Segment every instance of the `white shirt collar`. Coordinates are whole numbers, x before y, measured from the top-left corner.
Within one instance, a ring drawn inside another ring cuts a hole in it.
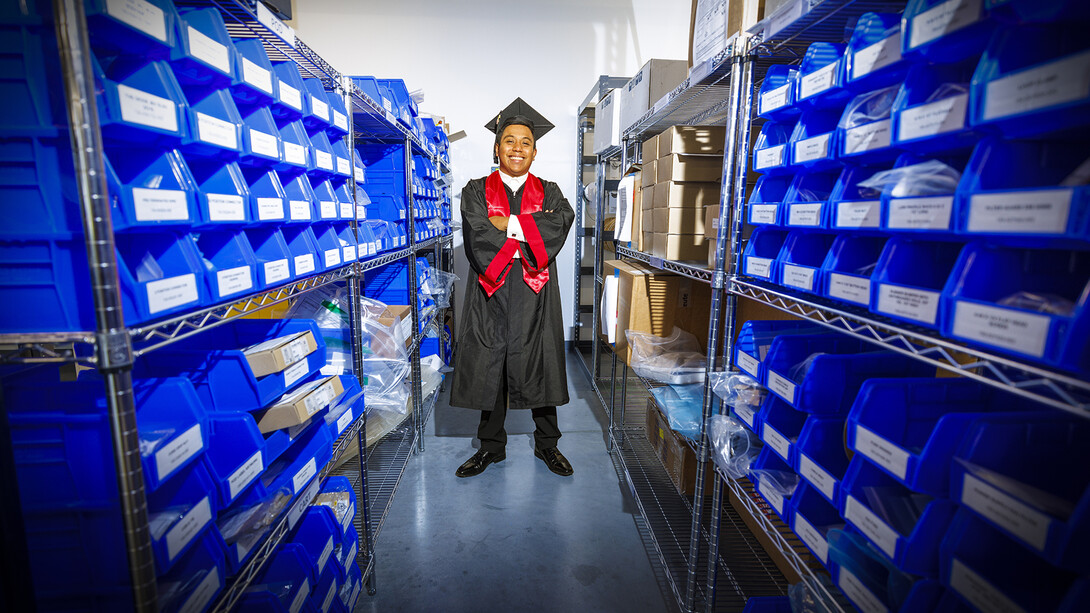
[[[500,170],[501,180],[511,189],[512,193],[516,193],[524,184],[528,177],[528,173],[524,173],[523,175],[517,177],[511,176]]]

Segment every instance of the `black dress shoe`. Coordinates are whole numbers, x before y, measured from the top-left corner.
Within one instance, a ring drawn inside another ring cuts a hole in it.
[[[483,450],[479,450],[456,470],[456,477],[468,477],[477,475],[484,471],[489,464],[501,462],[506,458],[505,452],[495,453]]]
[[[542,459],[551,472],[563,476],[571,476],[574,472],[572,466],[566,458],[556,447],[543,450],[535,450],[535,456]]]

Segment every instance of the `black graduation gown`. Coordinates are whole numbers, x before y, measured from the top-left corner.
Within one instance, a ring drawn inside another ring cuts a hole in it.
[[[548,259],[549,280],[536,295],[523,279],[522,264],[514,260],[503,285],[489,298],[476,276],[484,272],[506,241],[506,233],[494,227],[488,218],[485,187],[486,177],[469,181],[462,192],[461,203],[463,239],[472,277],[467,282],[463,308],[459,315],[459,331],[450,401],[452,406],[492,411],[502,388],[502,373],[507,372],[509,409],[565,405],[569,401],[565,367],[563,323],[559,281],[555,260],[564,243],[574,219],[574,211],[555,183],[542,180],[544,195],[542,211],[531,214],[543,240]],[[515,194],[504,184],[512,216],[520,213],[523,187]],[[520,246],[520,255],[537,264],[524,241]]]

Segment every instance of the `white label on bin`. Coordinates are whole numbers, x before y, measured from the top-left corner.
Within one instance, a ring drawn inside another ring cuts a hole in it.
[[[243,80],[247,83],[269,94],[273,94],[271,72],[248,59],[242,57],[243,76]]]
[[[321,609],[322,613],[327,613],[332,605],[333,599],[337,592],[337,583],[333,582],[330,587],[323,601]]]
[[[281,259],[270,262],[264,263],[265,280],[267,284],[272,284],[290,278],[290,269],[288,259]]]
[[[310,591],[309,581],[305,578],[303,578],[298,591],[295,596],[289,609],[289,613],[299,613],[306,601]]]
[[[332,535],[328,540],[319,557],[317,566],[319,574],[324,570],[325,565],[333,552],[334,544],[334,540]]]
[[[786,378],[771,370],[768,370],[768,389],[781,397],[789,404],[794,405],[795,398],[796,384]]]
[[[174,472],[181,464],[204,449],[203,435],[198,423],[172,440],[155,453],[155,460],[157,477],[161,482]]]
[[[835,80],[836,71],[839,66],[839,61],[835,61],[809,74],[800,77],[800,99],[804,99],[831,88],[834,84]]]
[[[826,133],[811,138],[796,142],[794,161],[798,163],[816,160],[828,157],[829,153],[829,145],[831,133]]]
[[[910,39],[908,48],[913,49],[978,21],[981,15],[981,0],[948,0],[912,18]]]
[[[967,473],[964,477],[961,502],[978,513],[1012,533],[1039,551],[1043,551],[1046,545],[1049,531],[1052,520],[1045,514],[1034,509],[1021,501]]]
[[[828,564],[828,541],[804,516],[797,512],[795,513],[795,528],[798,535],[803,541],[819,559],[824,564]]]
[[[232,500],[240,494],[264,469],[262,451],[257,451],[243,464],[228,477],[228,484],[229,498]]]
[[[784,497],[773,487],[769,487],[766,481],[761,480],[758,488],[761,494],[776,511],[781,516],[783,515],[784,503]]]
[[[252,270],[250,266],[243,266],[230,269],[217,271],[217,283],[219,295],[223,297],[238,293],[253,288]]]
[[[107,0],[106,6],[107,12],[110,16],[163,42],[167,41],[166,23],[164,11],[158,7],[144,0]]]
[[[298,165],[306,165],[306,153],[305,148],[301,145],[284,140],[283,142],[284,152],[284,158],[287,163]]]
[[[762,439],[767,443],[786,461],[790,463],[790,452],[791,444],[790,440],[766,422],[762,427]]]
[[[178,127],[175,103],[169,99],[154,95],[122,84],[118,84],[118,90],[122,119],[128,122],[144,125],[172,132],[178,132]]]
[[[337,217],[337,204],[332,201],[319,201],[320,213],[320,217],[323,219],[333,219]]]
[[[342,528],[347,530],[355,515],[355,511],[354,502],[352,502],[349,507],[347,511],[341,521]]]
[[[354,542],[351,548],[348,553],[344,559],[345,565],[344,563],[345,568],[349,566],[355,561],[358,550],[358,544]]]
[[[236,125],[204,113],[196,112],[199,140],[222,147],[237,150],[239,149]]]
[[[334,171],[334,164],[332,155],[326,152],[316,149],[315,150],[315,156],[316,166],[325,170]]]
[[[756,224],[775,224],[778,210],[778,205],[774,204],[766,204],[762,205],[750,205],[751,215],[750,222]]]
[[[330,111],[328,103],[319,99],[315,95],[310,95],[312,114],[318,116],[327,121],[329,121],[329,111]]]
[[[207,496],[189,510],[167,533],[165,538],[167,547],[168,559],[173,560],[190,541],[197,535],[199,531],[211,521],[212,517],[210,501]]]
[[[363,169],[359,166],[353,166],[353,174],[354,178],[357,183],[363,183],[365,180],[365,173]]]
[[[735,413],[753,430],[754,424],[755,410],[749,406],[742,406],[738,407],[734,407]]]
[[[1013,232],[1039,234],[1060,234],[1066,231],[1073,193],[1073,189],[1053,189],[1047,190],[994,194],[979,194],[971,196],[968,228],[968,232]]]
[[[746,258],[746,274],[760,277],[769,278],[771,271],[772,259],[752,256]]]
[[[199,297],[197,289],[196,275],[192,273],[150,282],[146,286],[150,312],[154,314],[175,307],[197,301]]]
[[[249,127],[250,142],[253,153],[273,158],[279,158],[280,156],[277,138],[274,136]]]
[[[275,220],[280,220],[284,219],[284,206],[283,199],[279,198],[258,197],[257,201],[258,207],[258,219],[262,221]]]
[[[294,257],[295,274],[298,276],[309,273],[315,270],[315,262],[313,254],[308,253]]]
[[[736,362],[740,368],[754,377],[758,377],[759,367],[759,362],[753,357],[745,352],[739,351],[736,356]]]
[[[845,132],[845,153],[851,154],[889,147],[891,143],[891,119],[884,119],[849,129]]]
[[[355,207],[352,202],[341,202],[340,205],[340,217],[348,219],[354,219]]]
[[[346,246],[342,248],[342,255],[343,253],[342,261],[347,262],[355,261],[357,259],[356,250],[356,246]]]
[[[809,291],[814,291],[814,283],[815,269],[807,267],[785,264],[783,282],[785,286],[795,287]]]
[[[789,216],[788,225],[793,226],[797,226],[812,227],[820,225],[820,214],[823,202],[816,203],[796,204],[789,205]]]
[[[213,597],[217,594],[222,585],[219,569],[214,566],[208,569],[205,576],[179,610],[178,613],[199,613],[204,610]]]
[[[336,110],[332,110],[332,124],[337,127],[343,130],[348,131],[348,123],[347,116],[343,113]]]
[[[354,585],[351,596],[349,598],[349,608],[354,608],[356,602],[361,588],[362,582],[359,582]]]
[[[940,293],[936,292],[886,284],[880,284],[878,292],[878,311],[934,325],[936,321]]]
[[[886,469],[903,481],[906,477],[909,453],[893,443],[862,426],[857,424],[856,429],[855,446],[856,450],[880,466]]]
[[[351,165],[349,160],[345,158],[337,156],[335,159],[336,173],[343,175],[351,175]]]
[[[314,458],[311,458],[293,477],[292,481],[293,485],[293,491],[297,494],[316,473],[316,463]]]
[[[1044,315],[962,301],[956,301],[955,307],[953,335],[966,338],[1041,358],[1044,354],[1050,325],[1050,318]]]
[[[295,200],[290,200],[289,203],[290,219],[295,220],[310,220],[312,216],[311,204],[307,201]]]
[[[335,248],[324,251],[324,261],[326,269],[339,265],[341,262],[339,249]]]
[[[870,279],[837,273],[830,273],[829,295],[834,298],[862,305],[869,305],[870,299]]]
[[[834,496],[834,490],[837,480],[825,470],[820,467],[811,459],[806,454],[799,452],[799,474],[822,493],[828,500],[833,500]]]
[[[186,220],[190,218],[185,191],[177,190],[138,188],[133,187],[132,193],[136,218],[139,221],[153,221]]]
[[[835,228],[878,228],[880,224],[880,201],[840,202],[837,206]]]
[[[871,542],[892,559],[896,553],[896,547],[899,536],[897,532],[882,520],[872,511],[853,497],[849,495],[846,500],[844,512],[845,519],[852,522]]]
[[[295,88],[283,81],[280,81],[279,86],[279,93],[281,102],[298,110],[302,110],[301,91]]]
[[[384,96],[380,95],[381,101],[383,107],[387,113],[392,113],[393,108],[391,101]]]
[[[968,102],[968,93],[955,96],[927,104],[918,105],[904,110],[899,114],[899,122],[898,141],[908,141],[953,131],[965,127],[965,121]]]
[[[958,559],[953,558],[950,573],[950,587],[960,594],[975,607],[984,613],[1025,613],[1025,610],[1001,592],[991,583],[972,570]]]
[[[222,72],[230,74],[230,61],[227,47],[221,43],[207,36],[189,25],[187,31],[192,56],[216,68]]]
[[[284,370],[285,385],[290,386],[302,378],[309,373],[309,365],[307,360],[300,360]]]
[[[954,200],[953,196],[939,196],[935,197],[909,198],[891,198],[888,220],[888,224],[891,229],[934,230],[945,230],[949,229]]]
[[[889,609],[883,605],[881,600],[862,584],[857,577],[844,567],[840,567],[839,574],[839,586],[856,607],[864,613],[889,613]]]
[[[896,62],[901,59],[901,34],[899,31],[894,34],[878,42],[863,48],[853,54],[852,59],[852,79],[856,79]]]
[[[245,220],[245,202],[242,196],[226,194],[207,194],[208,210],[209,219],[212,221],[241,221]]]
[[[337,420],[337,434],[339,435],[354,421],[354,417],[353,412],[350,408]]]
[[[785,145],[780,145],[756,151],[755,168],[760,169],[778,166],[782,165],[784,160]]]
[[[762,113],[782,107],[787,103],[789,93],[789,89],[793,83],[789,83],[761,95],[760,102],[760,112]]]
[[[984,103],[984,119],[989,120],[1081,100],[1090,95],[1090,51],[1086,51],[1040,66],[1018,72],[988,83]]]

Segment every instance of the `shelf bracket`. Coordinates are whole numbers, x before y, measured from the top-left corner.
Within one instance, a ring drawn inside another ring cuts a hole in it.
[[[727,287],[726,283],[727,277],[726,273],[722,271],[714,271],[712,274],[711,283],[711,287],[716,290],[722,290]]]

